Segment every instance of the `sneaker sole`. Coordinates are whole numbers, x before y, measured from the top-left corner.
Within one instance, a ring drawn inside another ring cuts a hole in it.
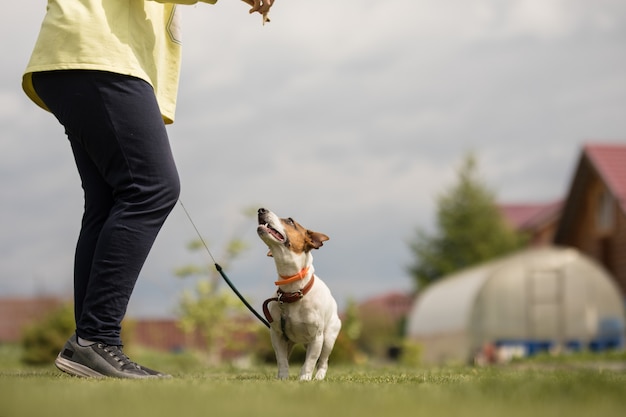
[[[150,375],[131,375],[133,374],[124,375],[108,376],[100,373],[84,365],[74,362],[63,357],[59,354],[55,361],[55,366],[62,371],[73,376],[84,378],[105,378],[110,377],[128,379],[151,379],[168,378],[164,376]]]
[[[79,377],[88,378],[105,378],[105,376],[92,369],[88,367],[66,359],[59,355],[55,361],[55,366],[60,370],[71,375]]]

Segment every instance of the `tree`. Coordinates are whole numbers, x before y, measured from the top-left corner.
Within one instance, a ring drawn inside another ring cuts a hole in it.
[[[184,292],[180,301],[179,308],[180,319],[179,326],[185,333],[190,334],[198,330],[204,339],[208,359],[211,364],[218,364],[221,360],[221,356],[224,350],[241,351],[245,350],[245,340],[238,340],[236,335],[248,332],[252,333],[256,324],[247,320],[241,320],[245,313],[245,308],[235,296],[224,289],[216,290],[213,282],[205,279],[197,282],[194,292],[188,291]]]
[[[481,180],[478,174],[477,163],[473,153],[468,153],[463,161],[459,170],[457,183],[438,197],[437,204],[437,229],[432,236],[418,228],[415,240],[409,243],[410,248],[415,257],[415,263],[409,267],[409,271],[420,290],[442,277],[466,267],[498,257],[521,247],[524,242],[523,237],[506,224],[495,202],[494,194]]]
[[[181,278],[200,276],[193,292],[189,291],[184,292],[179,305],[180,326],[186,334],[198,331],[202,334],[207,348],[209,360],[214,363],[219,362],[221,351],[227,347],[236,350],[236,334],[253,328],[247,329],[251,323],[236,319],[244,314],[245,308],[235,296],[219,286],[220,280],[218,272],[213,265],[187,265],[177,269],[174,274]],[[248,248],[246,242],[236,235],[228,241],[223,250],[224,254],[220,259],[220,265],[225,269]],[[200,239],[195,239],[187,246],[191,251],[204,250],[205,243]],[[244,211],[244,216],[251,217],[256,210],[248,209]]]

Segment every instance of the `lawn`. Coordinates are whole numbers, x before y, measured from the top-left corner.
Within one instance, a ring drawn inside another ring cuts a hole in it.
[[[430,368],[408,368],[393,366],[331,366],[326,380],[322,382],[299,382],[296,377],[297,367],[292,367],[293,378],[288,381],[276,381],[274,367],[261,366],[244,369],[202,367],[191,357],[168,355],[138,355],[137,360],[173,373],[175,377],[169,380],[132,381],[124,380],[84,380],[63,375],[53,367],[27,368],[18,364],[14,349],[0,348],[0,417],[71,416],[105,417],[118,416],[244,416],[249,417],[272,416],[315,417],[386,416],[414,415],[425,416],[566,416],[621,417],[626,415],[626,373],[623,362],[614,363],[536,361],[488,368],[458,367]]]

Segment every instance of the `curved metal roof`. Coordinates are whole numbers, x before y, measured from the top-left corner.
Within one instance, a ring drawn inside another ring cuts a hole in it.
[[[507,280],[519,281],[512,290],[509,285],[507,293],[491,291],[489,297],[482,296],[483,301],[507,305],[506,297],[517,297],[508,303],[509,308],[522,302],[518,298],[528,296],[524,293],[528,290],[526,282],[543,271],[555,271],[564,276],[584,275],[584,281],[593,280],[595,274],[604,282],[601,286],[615,286],[608,274],[591,260],[573,248],[551,247],[539,247],[524,250],[503,258],[470,268],[442,279],[425,290],[418,298],[408,318],[407,332],[411,337],[467,331],[478,298],[482,290],[489,286],[495,288],[487,282],[492,279],[500,282]]]

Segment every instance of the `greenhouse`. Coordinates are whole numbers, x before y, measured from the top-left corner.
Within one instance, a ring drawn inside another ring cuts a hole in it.
[[[504,357],[531,355],[540,351],[555,350],[601,350],[623,346],[624,338],[624,305],[619,291],[608,273],[594,261],[572,248],[543,247],[525,250],[506,257],[459,272],[444,278],[429,287],[418,297],[407,321],[407,337],[422,346],[422,360],[427,363],[469,362],[485,355],[489,361]]]

